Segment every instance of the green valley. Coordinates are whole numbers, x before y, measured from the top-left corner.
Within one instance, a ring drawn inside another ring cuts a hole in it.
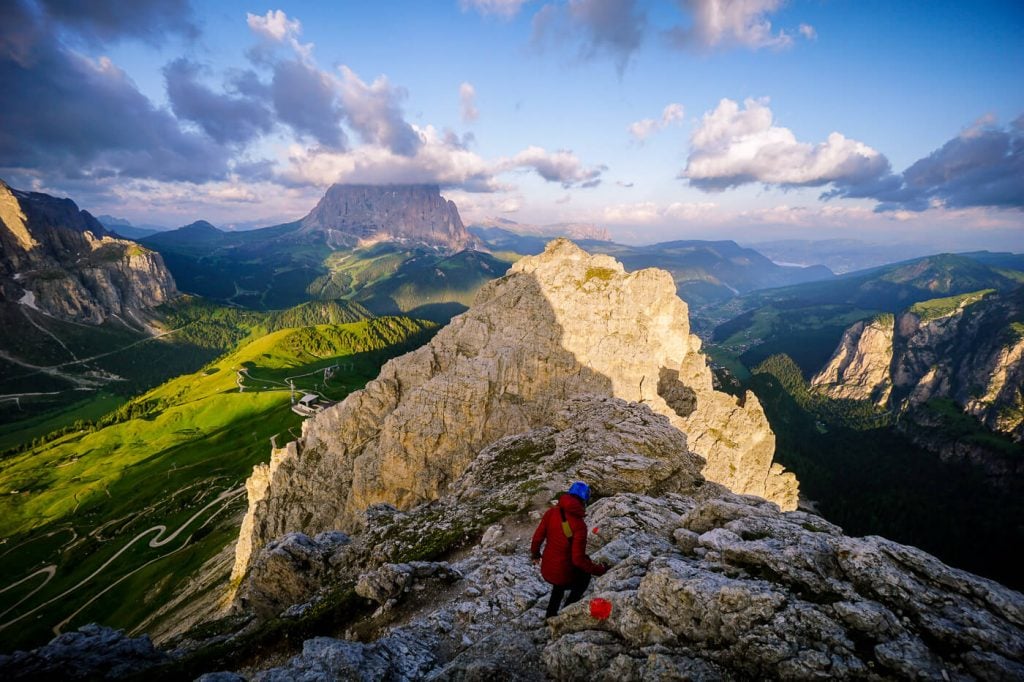
[[[987,263],[994,254],[979,253],[961,255],[943,254],[847,274],[831,279],[751,292],[715,306],[704,306],[694,310],[694,328],[707,337],[717,353],[737,359],[750,369],[774,354],[786,354],[794,360],[807,378],[819,370],[830,357],[846,328],[856,321],[870,319],[881,313],[896,313],[915,304],[927,315],[955,307],[967,298],[981,296],[993,291],[1010,291],[1020,286],[1018,272]],[[1004,260],[996,260],[999,266],[1005,265]]]
[[[760,401],[777,437],[776,460],[795,473],[801,482],[801,491],[817,511],[852,535],[876,534],[923,548],[950,563],[1020,589],[1024,584],[1018,568],[1024,533],[1019,520],[1024,517],[1024,501],[1016,491],[995,487],[983,471],[967,462],[948,461],[919,446],[894,425],[889,416],[863,401],[833,400],[811,392],[800,368],[786,355],[771,356],[755,369],[749,385]],[[1020,445],[985,430],[976,421],[944,403],[931,409],[945,411],[961,437],[983,438],[1015,453],[1018,462],[1024,453]]]
[[[205,324],[193,328],[194,339],[220,344],[220,331],[250,329],[250,337],[232,351],[195,372],[172,379],[96,420],[81,419],[74,428],[39,446],[7,457],[0,468],[0,550],[3,560],[0,625],[6,648],[33,645],[48,639],[54,631],[97,620],[133,629],[180,591],[199,566],[217,555],[237,536],[238,515],[244,507],[244,482],[254,464],[265,460],[275,436],[280,444],[295,437],[302,419],[290,410],[292,393],[315,392],[329,400],[339,400],[376,375],[384,361],[423,343],[436,331],[436,324],[400,317],[382,317],[346,323],[287,327],[261,334],[257,328],[331,313],[329,309],[253,314],[220,309],[200,315],[204,302],[179,302],[170,316]]]

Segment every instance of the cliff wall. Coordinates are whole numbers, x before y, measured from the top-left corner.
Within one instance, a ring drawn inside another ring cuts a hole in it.
[[[14,190],[0,181],[0,291],[7,300],[21,303],[58,318],[97,325],[114,317],[133,327],[145,328],[151,318],[151,308],[179,295],[175,284],[160,255],[133,242],[115,238],[86,211],[81,211],[71,200]]]

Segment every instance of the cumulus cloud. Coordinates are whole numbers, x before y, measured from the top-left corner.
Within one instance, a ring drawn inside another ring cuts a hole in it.
[[[0,109],[0,174],[18,186],[69,193],[100,205],[118,200],[133,201],[148,191],[161,210],[182,197],[197,197],[187,205],[212,207],[216,202],[265,204],[263,192],[246,191],[245,186],[276,187],[295,199],[335,182],[393,183],[427,182],[476,193],[512,192],[503,176],[528,173],[565,187],[592,187],[600,183],[604,167],[585,165],[572,151],[529,147],[511,156],[487,160],[471,150],[472,135],[410,124],[402,108],[407,93],[383,76],[367,82],[346,65],[326,71],[315,63],[312,44],[301,44],[301,22],[279,11],[247,16],[247,23],[259,40],[258,49],[247,52],[250,67],[212,74],[201,64],[185,58],[172,60],[163,69],[169,108],[155,106],[109,58],[87,58],[79,49],[95,35],[109,35],[91,27],[88,36],[75,37],[71,18],[59,26],[40,3],[15,2],[0,25],[0,79],[13,94]],[[253,143],[279,131],[292,143],[286,154],[270,159],[252,156]],[[459,90],[468,113],[476,114],[473,87],[468,82]],[[119,36],[145,36],[148,31],[138,26],[120,30]],[[172,7],[175,3],[141,2],[140,7]],[[166,26],[169,20],[156,13],[155,25]]]
[[[289,19],[285,12],[281,10],[273,10],[262,16],[247,13],[247,24],[254,33],[262,38],[269,44],[283,44],[289,46],[303,60],[307,62],[312,61],[313,43],[302,43],[298,40],[302,30],[301,22],[297,19]],[[261,55],[261,50],[257,49],[252,52],[257,57]]]
[[[274,71],[269,90],[277,118],[300,136],[314,140],[319,146],[308,149],[297,143],[289,149],[287,166],[275,176],[290,186],[321,185],[339,182],[384,183],[434,183],[471,192],[492,192],[508,188],[497,179],[505,173],[534,171],[544,179],[568,187],[596,187],[604,167],[587,167],[570,151],[551,152],[531,146],[513,157],[488,161],[468,149],[473,135],[457,136],[453,131],[409,124],[401,106],[408,93],[402,88],[393,86],[385,75],[369,84],[353,70],[343,64],[333,73],[317,67],[311,45],[298,44],[302,24],[281,12],[269,12],[264,16],[249,15],[249,26],[271,43],[271,49],[250,55],[256,67]],[[475,90],[469,82],[459,87],[464,121],[477,117]],[[241,94],[259,92],[262,87],[260,80],[241,73],[233,82]],[[353,147],[346,138],[346,129],[356,135],[361,144]],[[292,55],[282,58],[274,46],[290,48]],[[258,161],[252,167],[254,172],[266,171]]]
[[[309,149],[296,144],[290,149],[288,169],[281,174],[282,179],[292,185],[322,185],[337,182],[355,182],[375,184],[402,183],[430,183],[477,193],[511,189],[500,181],[500,176],[512,172],[532,171],[548,182],[556,182],[566,187],[594,187],[600,182],[604,166],[586,167],[576,155],[566,150],[550,152],[540,147],[531,146],[512,156],[489,161],[469,150],[457,140],[438,131],[433,126],[413,127],[421,142],[413,155],[402,155],[387,147],[374,144],[357,147],[345,152],[336,152],[319,148]]]
[[[764,48],[781,49],[790,47],[794,40],[786,31],[775,32],[768,16],[779,10],[785,0],[679,0],[680,8],[690,17],[691,23],[686,27],[677,27],[669,31],[669,38],[676,45],[684,48],[707,49],[739,47],[755,50]],[[799,30],[802,34],[804,25],[813,32],[813,27],[803,24]]]
[[[173,115],[154,106],[136,87],[129,77],[107,58],[91,59],[67,47],[60,36],[70,36],[71,22],[62,32],[55,31],[50,16],[19,1],[8,7],[0,27],[0,79],[9,95],[0,109],[0,170],[13,179],[42,170],[65,178],[125,176],[158,178],[168,180],[192,179],[207,180],[223,177],[227,170],[229,152],[202,135],[183,130]],[[117,30],[118,23],[104,23],[84,9],[74,19],[99,36]],[[145,33],[140,27],[130,30]]]
[[[567,150],[559,150],[551,153],[540,147],[531,146],[517,154],[510,160],[498,165],[500,169],[531,168],[545,180],[562,184],[566,188],[576,185],[582,188],[596,187],[601,181],[600,176],[607,167],[601,166],[587,168],[575,154]]]
[[[413,156],[421,143],[420,137],[404,119],[400,103],[406,96],[405,89],[392,87],[386,76],[380,76],[368,86],[356,73],[346,66],[340,66],[340,98],[346,120],[364,142],[382,145],[394,153],[404,156]]]
[[[461,107],[461,115],[463,122],[470,123],[476,121],[479,117],[479,112],[476,105],[476,92],[474,86],[467,82],[463,82],[460,86],[459,91]]]
[[[183,57],[168,64],[163,70],[169,99],[174,113],[180,119],[190,120],[198,124],[211,138],[220,143],[245,143],[264,133],[270,132],[273,122],[271,112],[260,98],[261,91],[253,92],[252,84],[246,82],[249,77],[243,74],[239,75],[242,94],[234,96],[226,93],[218,93],[199,82],[201,67]]]
[[[672,124],[683,120],[685,112],[683,105],[676,103],[670,103],[663,110],[660,119],[643,119],[632,123],[627,129],[629,133],[635,141],[642,143],[650,136],[655,133],[666,128]]]
[[[705,113],[691,140],[691,147],[686,166],[680,175],[698,188],[713,191],[755,182],[786,187],[834,185],[848,187],[870,184],[889,173],[890,165],[885,156],[865,144],[848,138],[837,132],[832,132],[824,142],[813,144],[798,141],[791,130],[773,124],[772,114],[765,100],[746,99],[742,110],[734,100],[722,99],[715,110]]]
[[[518,14],[522,6],[530,0],[459,0],[460,7],[464,11],[474,10],[480,14],[486,16],[496,16],[506,20],[510,19]]]
[[[646,4],[635,0],[550,0],[536,11],[532,19],[534,45],[540,46],[548,43],[576,45],[582,58],[612,57],[621,75],[632,56],[642,45],[649,32],[648,10]],[[814,27],[806,23],[784,29],[775,29],[770,18],[782,8],[786,0],[676,0],[679,24],[660,33],[674,46],[702,52],[738,48],[753,50],[767,49],[782,50],[792,46],[796,37],[814,41],[817,36]],[[511,16],[518,12],[521,4],[517,3]],[[472,3],[467,0],[463,5],[464,9]]]
[[[281,10],[270,10],[263,16],[247,13],[247,24],[254,32],[272,41],[282,42],[289,38],[297,38],[301,31],[301,22],[296,19],[289,19],[285,12]]]
[[[347,144],[346,136],[341,126],[343,112],[339,102],[334,80],[327,74],[301,61],[289,59],[278,62],[274,67],[270,89],[274,108],[279,120],[289,126],[298,135],[311,137],[324,146],[334,149],[344,149]]]
[[[873,198],[879,201],[878,211],[921,211],[934,206],[953,208],[988,207],[1024,209],[1024,114],[1006,127],[999,127],[991,116],[983,118],[927,156],[915,162],[900,175],[889,174],[868,185],[836,188],[825,197]]]
[[[609,55],[615,60],[620,73],[624,70],[632,54],[643,42],[648,16],[635,0],[570,0],[567,5],[550,3],[542,7],[533,17],[533,32],[535,44],[542,44],[553,37],[575,39],[579,43],[581,55],[586,58],[602,55]]]
[[[368,144],[343,152],[293,145],[289,152],[289,167],[280,176],[293,185],[324,185],[336,182],[355,182],[373,184],[400,183],[434,183],[449,187],[460,187],[469,191],[487,192],[499,189],[493,167],[478,155],[451,141],[431,126],[415,130],[421,141],[412,155],[400,155],[384,145]]]

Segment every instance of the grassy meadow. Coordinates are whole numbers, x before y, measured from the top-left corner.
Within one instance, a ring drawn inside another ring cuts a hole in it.
[[[254,464],[268,460],[271,436],[283,444],[297,433],[302,419],[290,410],[291,395],[286,380],[291,377],[297,391],[314,390],[331,399],[340,399],[375,376],[385,360],[425,342],[436,326],[406,318],[375,318],[357,322],[282,329],[254,339],[195,372],[174,379],[127,402],[97,421],[81,421],[83,427],[0,461],[0,640],[5,650],[35,646],[48,640],[57,629],[66,630],[93,621],[130,629],[177,593],[198,567],[236,538],[239,515],[245,506],[244,483]],[[336,368],[325,384],[323,368]]]

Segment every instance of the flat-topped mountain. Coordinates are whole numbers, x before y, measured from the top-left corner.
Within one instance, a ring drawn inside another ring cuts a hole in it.
[[[88,212],[80,210],[73,201],[39,193],[14,190],[0,180],[0,291],[4,299],[65,320],[99,324],[114,316],[130,326],[143,327],[150,316],[150,309],[178,295],[176,285],[159,254],[130,241],[115,238]]]
[[[300,221],[302,233],[324,233],[329,244],[351,246],[361,242],[394,241],[406,241],[431,245],[454,251],[465,249],[475,243],[474,238],[467,232],[454,202],[443,199],[437,185],[360,185],[336,184],[331,186],[311,212]]]
[[[509,264],[474,248],[478,240],[466,232],[455,204],[442,198],[437,186],[411,185],[376,186],[362,185],[333,185],[306,218],[269,227],[243,231],[223,231],[203,221],[143,238],[142,243],[161,252],[183,291],[249,308],[268,309],[290,307],[310,300],[344,298],[364,304],[376,314],[410,313],[442,322],[464,309],[481,283],[503,273]]]

